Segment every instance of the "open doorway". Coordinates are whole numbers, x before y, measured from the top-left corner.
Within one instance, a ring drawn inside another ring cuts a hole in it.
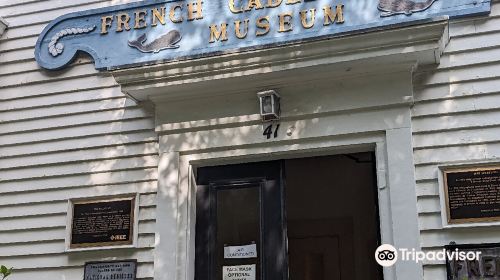
[[[283,160],[276,161],[198,168],[197,174],[196,263],[195,280],[229,280],[233,279],[254,280],[383,280],[381,268],[374,261],[374,253],[380,240],[375,172],[375,153],[358,153],[354,154]]]
[[[374,253],[379,243],[379,229],[375,169],[375,158],[373,153],[360,153],[356,154],[285,160],[285,199],[287,222],[289,270],[291,280],[338,280],[342,279],[357,280],[375,280],[382,279],[380,268],[374,260]]]

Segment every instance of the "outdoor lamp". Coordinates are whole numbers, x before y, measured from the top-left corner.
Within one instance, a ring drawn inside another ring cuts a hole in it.
[[[260,101],[260,114],[264,122],[271,121],[279,120],[280,116],[280,97],[277,92],[273,90],[268,90],[270,91],[265,91],[257,93]]]

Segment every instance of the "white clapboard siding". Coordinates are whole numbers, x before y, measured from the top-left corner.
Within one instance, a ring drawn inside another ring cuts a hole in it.
[[[437,212],[433,213],[420,213],[419,216],[419,225],[421,230],[440,230],[443,228],[442,225],[442,218],[440,212]]]
[[[439,190],[437,182],[428,181],[428,182],[417,183],[417,195],[420,197],[435,196],[439,195]]]
[[[61,116],[55,116],[38,119],[19,120],[14,122],[0,122],[0,135],[4,135],[11,134],[16,131],[21,132],[28,132],[45,131],[51,129],[58,129],[83,125],[88,125],[94,123],[98,123],[121,120],[143,118],[148,116],[143,109],[135,106],[130,108],[125,107],[113,110],[97,111],[83,113],[69,114]]]
[[[30,60],[32,61],[25,61],[13,63],[9,64],[8,67],[0,67],[0,75],[3,75],[17,73],[21,73],[29,71],[38,69],[38,67],[35,60]]]
[[[413,107],[413,118],[424,118],[444,115],[459,114],[470,112],[485,110],[495,110],[500,104],[500,94],[494,94],[482,95],[478,94],[478,95],[446,100],[438,100],[417,104]]]
[[[54,81],[36,84],[20,85],[14,87],[0,88],[0,101],[4,100],[25,98],[39,96],[51,95],[69,92],[75,92],[85,90],[116,86],[116,82],[110,77],[105,77],[95,72],[93,76],[89,76],[81,77],[77,79],[63,81]]]
[[[43,96],[23,98],[4,99],[0,104],[0,112],[5,112],[10,111],[14,112],[17,110],[35,110],[39,108],[43,108],[52,106],[53,107],[60,105],[70,106],[75,104],[102,101],[108,99],[120,99],[124,97],[119,87],[113,86],[108,88],[104,87],[85,90],[80,90],[76,92],[62,92],[58,94],[52,94]],[[23,99],[23,102],[19,102],[19,99]]]
[[[20,156],[32,156],[36,154],[45,154],[58,151],[70,151],[95,147],[114,146],[137,143],[149,143],[156,140],[156,136],[150,130],[145,130],[143,131],[135,131],[124,133],[105,135],[90,136],[82,138],[52,141],[47,143],[43,142],[39,143],[29,143],[6,146],[2,147],[2,158]]]
[[[22,156],[0,159],[0,170],[5,169],[21,168],[25,167],[47,165],[74,162],[76,158],[79,161],[101,159],[136,156],[143,155],[153,155],[157,153],[157,143],[153,142],[154,143],[142,143],[110,146],[102,148],[97,148],[81,149],[64,152],[54,152],[50,154],[34,155],[30,155],[23,157]]]
[[[143,167],[156,167],[157,165],[158,155],[149,155],[147,156],[138,156],[132,157],[90,161],[70,163],[58,165],[54,165],[39,167],[32,167],[13,169],[3,170],[0,174],[0,182],[11,181],[18,181],[24,179],[35,179],[56,176],[66,176],[76,174],[89,174],[113,171],[135,169]]]
[[[464,96],[473,96],[477,94],[494,94],[499,92],[498,85],[500,79],[491,79],[489,80],[482,80],[470,82],[464,82],[456,84],[447,84],[438,86],[424,87],[426,86],[417,89],[418,95],[415,95],[415,100],[418,104],[423,101],[443,100],[447,100],[457,98]]]
[[[33,131],[25,131],[16,133],[12,133],[4,135],[0,135],[0,147],[2,146],[18,144],[23,144],[53,140],[62,139],[73,139],[78,137],[82,137],[113,134],[154,128],[154,124],[152,118],[139,118],[135,119],[126,119],[118,121],[99,123],[94,123],[72,127],[63,127],[58,129],[54,129]]]
[[[463,146],[471,144],[483,144],[494,143],[498,141],[498,136],[500,132],[500,126],[489,126],[491,127],[471,128],[460,130],[429,133],[423,133],[414,135],[414,148],[420,150],[435,147],[433,148],[438,148],[458,146]]]
[[[48,1],[46,0],[19,0],[15,1],[9,0],[0,0],[0,7],[6,7],[20,5],[26,5],[24,4],[40,1]]]
[[[79,77],[94,76],[94,65],[90,64],[80,64],[78,65],[73,65],[65,71],[61,71],[56,75],[53,73],[46,71],[35,71],[27,72],[22,75],[13,74],[9,75],[2,75],[0,82],[0,88],[15,87],[19,85],[27,86],[26,85],[49,81],[54,82],[70,79],[74,79]],[[17,57],[17,49],[13,54],[16,59]],[[29,47],[28,50],[33,51],[33,47]],[[2,55],[2,57],[6,57],[8,55]],[[110,79],[109,76],[105,78]]]
[[[500,5],[500,1],[493,1],[492,15],[453,21],[450,25],[450,42],[446,47],[439,66],[420,68],[415,75],[415,103],[412,109],[412,121],[416,185],[416,191],[418,198],[419,226],[421,233],[421,246],[426,251],[435,251],[440,250],[452,241],[458,244],[500,243],[499,227],[468,228],[458,229],[444,229],[442,225],[441,207],[439,195],[438,172],[439,165],[457,163],[466,160],[475,161],[494,160],[500,158]],[[424,280],[446,279],[446,268],[444,263],[434,262],[425,262],[424,267]]]
[[[417,203],[418,208],[417,208],[419,213],[427,213],[425,214],[434,213],[439,213],[441,209],[440,210],[440,206],[439,197],[435,196],[437,197],[419,197]]]
[[[9,28],[9,32],[5,32],[0,40],[3,41],[13,39],[15,39],[31,37],[35,36],[43,31],[43,28],[48,24],[46,23],[39,24],[31,23],[33,24]]]
[[[61,116],[62,117],[79,113],[81,114],[86,113],[95,112],[97,107],[99,111],[110,111],[114,109],[120,110],[131,109],[138,105],[133,101],[126,98],[116,98],[114,99],[110,99],[105,102],[101,100],[86,102],[73,103],[57,105],[51,105],[50,112],[47,112],[47,106],[40,106],[14,110],[0,111],[0,124],[8,123],[11,122],[41,119],[52,117],[52,118]]]
[[[38,35],[49,22],[57,17],[68,13],[130,2],[125,0],[0,0],[0,16],[9,21],[9,27],[0,39],[0,264],[14,267],[16,271],[11,280],[52,280],[83,279],[83,265],[88,261],[138,259],[138,279],[153,279],[153,249],[155,242],[158,147],[151,108],[128,98],[109,74],[96,71],[90,57],[86,55],[79,55],[67,69],[60,71],[41,70],[34,59],[34,48]],[[138,247],[131,249],[101,250],[89,252],[64,252],[68,203],[68,199],[97,197],[139,193],[138,234]]]
[[[33,155],[25,157],[19,157],[3,159],[0,160],[0,172],[6,175],[0,176],[0,180],[14,180],[17,178],[9,177],[8,173],[16,174],[16,171],[21,171],[21,173],[31,172],[31,170],[43,168],[46,170],[52,170],[50,168],[53,164],[68,165],[83,163],[90,160],[93,160],[90,171],[101,172],[105,172],[110,170],[125,169],[137,169],[137,166],[133,164],[128,167],[121,165],[112,165],[115,161],[120,160],[125,161],[126,158],[134,158],[146,155],[151,156],[156,156],[155,150],[157,146],[156,143],[148,143],[144,144],[132,144],[93,149],[78,150],[69,152],[59,153],[54,153],[55,158],[47,155]],[[52,173],[49,171],[44,176],[56,176],[74,174],[70,171],[63,173]],[[143,160],[150,167],[150,162],[154,164],[157,162],[147,159]],[[76,173],[85,172],[89,172],[85,167]],[[101,165],[97,163],[102,161],[102,169],[96,167]],[[107,166],[113,166],[113,169],[103,169]],[[34,172],[33,175],[35,178],[38,173]],[[78,168],[86,165],[79,164]],[[73,169],[64,169],[68,171]]]
[[[7,192],[28,192],[38,190],[48,190],[67,189],[68,192],[77,187],[94,186],[102,186],[109,185],[111,188],[118,184],[121,184],[133,182],[143,182],[138,184],[137,189],[150,189],[149,182],[157,179],[156,167],[153,168],[141,168],[133,170],[106,172],[91,174],[90,176],[87,174],[78,174],[69,176],[46,178],[38,178],[35,180],[22,180],[16,181],[0,182],[0,193]]]
[[[77,8],[77,7],[87,3],[100,3],[100,0],[75,0],[71,1],[59,0],[54,0],[49,2],[42,1],[38,2],[27,3],[23,5],[18,5],[7,7],[2,8],[2,12],[6,14],[5,18],[14,17],[22,15],[36,12],[37,13],[45,11],[59,10],[68,7],[73,7]]]
[[[37,36],[31,36],[29,37],[6,40],[1,41],[2,47],[1,53],[2,52],[10,51],[14,51],[17,49],[21,49],[31,47],[29,46],[34,47],[38,38]],[[8,72],[0,72],[0,74],[4,74]]]
[[[432,72],[428,72],[420,74],[417,78],[418,81],[424,83],[429,86],[434,85],[446,84],[455,83],[466,81],[473,81],[485,79],[500,78],[499,68],[500,70],[500,64],[475,64],[467,67],[461,67],[449,69],[438,69]]]
[[[66,197],[61,196],[56,198],[54,197],[42,197],[43,193],[36,195],[30,196],[27,194],[22,196],[27,198],[25,200],[18,199],[19,195],[16,193],[11,195],[7,194],[2,194],[0,204],[4,204],[0,210],[0,218],[10,218],[26,216],[31,216],[51,214],[64,213],[68,210],[68,200],[72,198],[89,197],[101,193],[105,195],[118,195],[134,193],[136,185],[132,184],[126,186],[127,188],[120,186],[110,190],[108,192],[104,192],[99,188],[86,188],[93,191],[93,193],[87,191],[76,189],[72,190],[71,194],[66,194]],[[151,194],[140,192],[139,203],[141,209],[144,209],[155,206],[155,194]]]
[[[49,228],[42,228],[35,230],[4,231],[0,231],[0,244],[26,243],[35,242],[39,242],[64,239],[66,232],[65,227],[53,227]]]

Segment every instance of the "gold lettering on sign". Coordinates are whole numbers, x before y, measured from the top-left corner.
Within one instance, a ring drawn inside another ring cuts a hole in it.
[[[247,20],[244,20],[244,25],[243,30],[244,28],[243,34],[240,29],[241,29],[240,24],[241,26],[241,21],[239,20],[235,21],[235,31],[236,37],[240,39],[244,39],[247,36],[249,27],[249,19],[245,19]]]
[[[300,12],[301,17],[301,21],[302,25],[305,29],[309,29],[313,27],[315,23],[315,15],[316,9],[312,8],[314,9],[306,10],[304,10]],[[309,22],[307,22],[307,15],[309,11],[311,13],[311,17]]]
[[[217,28],[217,25],[213,24],[210,27],[210,39],[209,43],[213,43],[216,41],[226,41],[228,40],[227,35],[227,23],[224,23],[219,26],[221,27],[220,32]]]
[[[103,16],[101,19],[101,34],[107,34],[108,32],[108,27],[109,29],[112,25],[113,19],[115,17],[111,16]]]
[[[327,26],[335,22],[336,18],[337,19],[337,23],[344,23],[343,10],[344,5],[343,4],[339,4],[336,6],[336,10],[335,15],[332,11],[331,7],[327,6],[323,7],[324,12],[325,16],[324,22],[324,26]]]
[[[177,4],[171,8],[169,16],[170,20],[174,23],[180,23],[184,20],[183,19],[182,15],[178,15],[180,16],[176,18],[175,15],[177,9],[181,11],[182,11],[182,4]]]
[[[135,14],[135,22],[134,29],[141,29],[147,27],[147,24],[145,20],[145,16],[147,15],[147,11],[143,10],[144,11],[136,11]]]
[[[256,37],[268,35],[270,33],[272,24],[273,32],[280,33],[292,32],[294,28],[305,29],[311,29],[315,27],[317,22],[323,21],[323,26],[329,26],[344,23],[344,4],[337,4],[334,6],[328,6],[304,9],[291,12],[275,13],[270,13],[266,16],[256,15],[258,19],[254,20],[250,15],[244,19],[237,19],[231,20],[234,24],[234,33],[236,38],[241,39],[249,38],[249,32],[255,32]],[[188,0],[184,1],[171,1],[165,6],[158,6],[149,8],[146,10],[140,10],[124,12],[124,11],[111,15],[106,15],[101,17],[101,34],[106,34],[113,29],[117,32],[148,28],[149,26],[156,27],[159,25],[166,25],[168,20],[175,24],[184,22],[185,20],[190,21],[203,19],[203,0]],[[270,8],[285,7],[284,4],[291,5],[302,3],[307,0],[227,0],[230,12],[234,14],[238,14]],[[233,32],[231,23],[209,24],[210,35],[209,43],[222,42],[228,41],[228,31]],[[324,18],[320,19],[320,15],[322,8]],[[300,25],[298,22],[298,16],[300,16]]]
[[[117,27],[116,32],[122,32],[124,27],[128,32],[130,30],[129,21],[130,21],[130,17],[129,15],[125,13],[121,13],[121,14],[116,15],[117,21]]]
[[[250,11],[255,8],[256,10],[258,9],[262,9],[264,8],[261,3],[260,0],[249,0],[247,5],[245,9],[245,11]]]
[[[292,15],[289,11],[288,13],[284,13],[279,15],[279,31],[277,32],[288,32],[293,30],[293,27],[291,22],[292,16]]]
[[[188,21],[198,20],[203,18],[202,9],[202,4],[203,4],[202,0],[197,0],[199,1],[189,3],[187,4],[188,8]]]
[[[268,0],[266,7],[269,8],[274,8],[280,6],[282,2],[282,0],[278,0],[275,2],[272,0]]]
[[[269,16],[264,16],[266,17],[259,17],[256,24],[259,29],[263,29],[263,31],[258,31],[256,32],[256,36],[261,36],[265,35],[270,32]]]
[[[151,26],[157,26],[158,22],[158,21],[163,25],[167,24],[166,23],[165,19],[166,13],[166,9],[165,7],[161,7],[161,11],[160,12],[157,8],[153,8],[152,11],[152,21]]]
[[[236,14],[238,13],[242,13],[243,11],[244,10],[240,7],[241,8],[236,8],[235,5],[235,0],[229,0],[229,7],[231,12]]]

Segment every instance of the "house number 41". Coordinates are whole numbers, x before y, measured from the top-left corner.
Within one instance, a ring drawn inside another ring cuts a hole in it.
[[[274,136],[272,137],[276,138],[278,137],[278,133],[280,126],[280,124],[276,124],[276,126],[273,130],[274,125],[273,124],[269,124],[264,130],[263,135],[266,136],[267,139],[271,139],[271,136]]]

